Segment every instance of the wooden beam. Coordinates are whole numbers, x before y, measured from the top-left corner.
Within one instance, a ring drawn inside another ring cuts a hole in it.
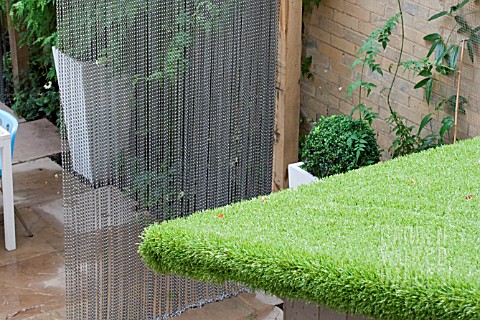
[[[20,40],[20,34],[15,28],[12,22],[8,13],[10,12],[10,1],[6,1],[6,6],[8,26],[9,41],[11,58],[14,85],[17,86],[22,72],[28,70],[29,64],[29,50],[27,45],[19,46]]]
[[[302,1],[298,0],[281,0],[280,8],[279,31],[278,71],[277,76],[277,94],[276,109],[275,138],[273,162],[273,192],[288,187],[288,177],[287,170],[288,164],[298,161],[298,147],[299,125],[300,103],[301,52],[302,44],[301,38],[302,20]]]

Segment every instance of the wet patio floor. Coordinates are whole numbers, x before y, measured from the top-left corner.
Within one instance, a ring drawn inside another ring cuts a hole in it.
[[[4,249],[4,240],[3,217],[0,216],[0,319],[65,319],[65,266],[64,257],[62,183],[61,168],[53,159],[57,159],[60,152],[60,141],[57,128],[44,119],[36,121],[20,123],[15,148],[13,171],[15,205],[35,236],[29,237],[17,218],[16,227],[17,250],[9,252]],[[260,293],[245,293],[236,297],[185,312],[177,319],[186,320],[279,320],[283,318],[282,310],[275,305],[282,302],[277,299]]]

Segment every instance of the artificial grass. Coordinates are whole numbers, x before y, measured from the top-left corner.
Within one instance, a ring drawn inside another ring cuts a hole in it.
[[[281,297],[310,301],[341,311],[384,319],[480,319],[480,138],[400,158],[328,178],[315,184],[284,191],[201,213],[151,226],[144,231],[139,251],[148,266],[159,273],[172,273],[204,281],[222,282],[229,280],[240,282],[253,289],[262,289]]]

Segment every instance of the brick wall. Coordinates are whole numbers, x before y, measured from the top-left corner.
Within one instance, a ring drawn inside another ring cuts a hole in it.
[[[313,79],[302,78],[302,109],[310,118],[315,120],[321,115],[348,114],[358,102],[358,94],[345,101],[346,88],[360,74],[359,66],[352,73],[350,66],[356,58],[356,53],[365,40],[374,29],[383,25],[387,19],[397,13],[397,0],[322,0],[319,8],[304,14],[304,55],[313,57],[312,66]],[[436,0],[402,0],[405,23],[404,60],[425,57],[431,44],[422,39],[427,34],[437,32],[443,35],[448,35],[454,24],[453,18],[445,17],[429,22],[428,18],[436,13],[449,8],[457,2]],[[411,72],[401,72],[392,95],[393,105],[397,112],[408,119],[408,124],[417,127],[423,117],[434,110],[435,103],[446,97],[456,94],[456,76],[440,77],[434,88],[435,94],[429,107],[425,100],[425,89],[413,90],[414,85],[422,78],[415,78]],[[389,66],[398,58],[400,45],[399,36],[399,27],[393,35],[387,51],[377,58],[385,73],[384,78],[367,76],[366,80],[374,82],[379,86],[365,102],[381,115],[374,123],[380,147],[387,151],[394,137],[390,132],[390,125],[385,121],[389,115],[385,94],[379,91],[389,84],[392,77],[388,72]],[[480,135],[480,62],[472,63],[465,53],[461,95],[469,100],[465,115],[459,116],[459,139]],[[476,5],[472,2],[464,8],[465,12],[480,9],[480,5]],[[451,39],[457,41],[457,33],[453,31]],[[478,13],[467,17],[479,20]],[[432,122],[432,126],[438,128],[438,120]],[[441,119],[446,115],[443,111],[437,119]],[[475,56],[480,60],[480,55],[478,49]],[[472,21],[472,24],[480,25],[480,21]],[[386,151],[383,156],[389,157]],[[446,113],[453,114],[450,110]]]

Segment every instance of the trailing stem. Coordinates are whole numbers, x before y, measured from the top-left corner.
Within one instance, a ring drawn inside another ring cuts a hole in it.
[[[391,102],[391,95],[398,73],[401,63],[404,50],[405,31],[404,24],[403,12],[401,2],[400,0],[397,0],[400,15],[401,35],[401,45],[399,55],[398,57],[394,75],[388,91],[387,100],[387,104],[389,108],[391,114],[394,115],[395,113],[395,118],[398,118],[395,111],[393,109]]]
[[[352,92],[357,89],[359,90],[359,104],[352,109],[351,116],[357,112],[360,119],[364,120],[371,125],[373,120],[379,115],[361,101],[363,97],[368,97],[373,88],[377,87],[375,83],[364,81],[364,72],[368,69],[372,72],[383,76],[383,72],[376,60],[378,54],[387,48],[393,28],[399,24],[401,29],[399,53],[397,59],[391,82],[387,88],[387,104],[390,115],[387,120],[392,126],[391,131],[397,136],[389,149],[394,157],[400,156],[442,145],[444,135],[454,126],[452,117],[445,117],[441,122],[441,127],[439,131],[426,134],[422,132],[433,119],[431,112],[422,118],[418,128],[414,131],[414,126],[408,125],[405,119],[395,111],[392,100],[392,93],[401,67],[414,70],[415,74],[424,79],[415,84],[414,89],[425,87],[427,104],[430,104],[434,79],[434,71],[442,75],[448,75],[452,73],[455,67],[458,49],[455,45],[446,46],[438,33],[430,34],[424,37],[425,41],[434,41],[426,57],[416,60],[401,61],[404,54],[405,32],[404,16],[401,0],[397,0],[398,13],[387,21],[383,27],[374,30],[357,53],[359,57],[352,65],[352,69],[361,63],[362,65],[361,75],[348,87],[347,98],[351,96]],[[471,37],[470,42],[480,41],[474,33],[480,29],[470,27],[461,17],[455,15],[455,20],[463,27],[456,32],[467,32]],[[445,11],[430,17],[431,20],[447,14],[451,15],[466,4],[470,0],[463,0],[463,2],[450,8],[450,11]],[[429,60],[433,51],[438,55],[433,62]],[[467,101],[462,96],[464,104]],[[361,91],[365,89],[365,94]]]
[[[364,81],[364,73],[366,64],[365,62],[362,65],[362,67],[360,77],[360,82],[363,83]],[[362,103],[362,86],[359,86],[359,92],[358,105],[361,105]],[[365,53],[364,62],[365,60],[366,62],[367,57],[367,53]]]

